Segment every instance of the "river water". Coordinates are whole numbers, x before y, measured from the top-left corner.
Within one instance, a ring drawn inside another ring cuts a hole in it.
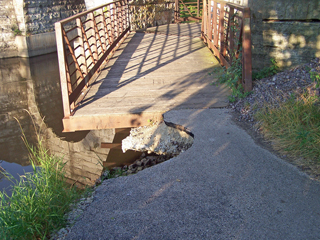
[[[120,149],[115,149],[111,150],[98,148],[101,142],[117,143],[130,132],[128,129],[112,129],[96,131],[84,131],[72,133],[62,133],[63,128],[61,119],[63,118],[58,63],[56,53],[30,58],[18,58],[0,59],[0,167],[17,177],[27,171],[32,171],[28,158],[28,152],[21,138],[22,129],[30,144],[36,144],[36,139],[35,130],[33,126],[33,120],[38,130],[41,129],[47,147],[50,152],[62,158],[67,162],[66,167],[69,178],[77,183],[84,184],[92,184],[98,178],[102,171],[103,167],[107,167],[120,166],[124,164],[132,162],[139,154],[130,152],[123,155]],[[0,191],[7,187],[11,184],[0,173]],[[19,120],[21,128],[18,123]]]

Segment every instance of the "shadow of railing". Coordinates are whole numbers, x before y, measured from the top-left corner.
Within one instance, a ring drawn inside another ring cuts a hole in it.
[[[182,59],[195,52],[206,47],[203,45],[195,44],[193,38],[194,32],[200,33],[200,24],[194,26],[186,23],[184,30],[180,28],[180,25],[175,25],[177,26],[172,37],[170,33],[169,25],[165,28],[155,27],[148,31],[154,34],[140,33],[135,33],[133,37],[128,37],[128,41],[124,41],[125,48],[119,50],[119,54],[115,54],[114,58],[110,60],[110,65],[106,66],[103,70],[108,70],[106,74],[100,76],[92,86],[88,94],[80,104],[77,109],[78,112],[83,108],[102,98],[108,97],[108,95],[130,84],[144,84],[140,80],[148,75],[152,74],[171,64],[178,64]],[[208,69],[202,71],[206,73],[210,70]],[[100,87],[93,89],[95,85]],[[196,80],[193,84],[197,84]],[[133,82],[138,81],[138,83]]]

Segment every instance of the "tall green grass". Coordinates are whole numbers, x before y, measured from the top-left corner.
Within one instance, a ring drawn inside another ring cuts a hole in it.
[[[5,175],[12,181],[13,185],[11,196],[5,192],[0,192],[0,239],[47,239],[49,235],[54,229],[58,229],[66,225],[65,213],[69,210],[69,205],[79,198],[80,192],[74,187],[69,186],[65,182],[65,176],[63,170],[63,165],[61,159],[55,157],[49,154],[45,147],[41,138],[40,133],[37,133],[38,144],[36,147],[30,146],[24,133],[22,137],[30,153],[30,159],[33,169],[33,173],[25,173],[25,175],[21,176],[19,181],[15,181],[13,177],[8,174]]]
[[[320,99],[316,96],[303,95],[296,98],[293,97],[276,108],[272,108],[272,106],[267,106],[259,111],[255,116],[259,122],[262,133],[268,138],[272,140],[276,149],[294,156],[302,157],[320,162]]]

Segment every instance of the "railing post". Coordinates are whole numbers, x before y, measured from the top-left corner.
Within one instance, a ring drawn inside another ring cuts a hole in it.
[[[212,17],[211,6],[211,1],[208,1],[207,12],[208,17],[207,18],[207,29],[209,41],[213,40],[212,39],[212,25],[211,23],[212,19],[211,15]]]
[[[220,32],[219,30],[220,38],[220,53],[223,54],[225,46],[224,29],[224,16],[225,10],[224,12],[225,3],[220,3],[220,7],[219,24],[219,28]]]
[[[214,43],[213,41],[215,47],[218,47],[218,42],[219,34],[217,28],[217,2],[213,1],[214,4],[213,9],[213,18],[212,22],[213,28],[213,39]]]
[[[179,0],[175,0],[175,10],[174,13],[175,11],[174,17],[176,23],[179,19],[180,15]]]
[[[205,13],[204,8],[205,4],[205,0],[203,0],[203,7],[202,16],[201,31],[201,37],[204,41],[204,27]]]
[[[130,16],[129,1],[127,0],[125,0],[126,6],[126,20],[127,24],[126,28],[130,27],[131,30],[131,21]]]
[[[62,26],[60,22],[57,22],[56,24],[55,22],[56,40],[57,48],[60,78],[60,83],[62,95],[62,100],[64,115],[64,117],[69,117],[70,115],[70,109],[68,89],[67,80],[66,64],[65,57],[64,43],[63,42]]]
[[[250,9],[246,8],[243,15],[243,37],[242,41],[243,55],[243,75],[244,89],[247,92],[252,90],[252,65],[251,44],[251,38],[250,17]]]
[[[235,54],[234,49],[234,8],[232,7],[230,7],[229,16],[229,23],[230,29],[229,34],[230,50],[230,64],[232,64],[234,55]]]
[[[197,17],[201,16],[200,15],[200,0],[197,0]]]

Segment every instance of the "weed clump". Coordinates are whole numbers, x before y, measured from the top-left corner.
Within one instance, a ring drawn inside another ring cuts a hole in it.
[[[256,80],[260,80],[260,79],[269,77],[274,75],[278,73],[279,71],[279,66],[277,64],[276,60],[273,58],[271,58],[270,61],[270,66],[264,68],[260,71],[253,72],[252,77],[252,79]]]
[[[220,71],[219,82],[221,84],[226,84],[231,90],[232,94],[228,97],[230,102],[234,102],[238,99],[242,99],[250,94],[250,92],[244,92],[244,89],[241,83],[242,76],[242,72],[241,53],[240,55],[232,64],[228,69],[224,68],[223,69],[221,73]]]
[[[37,132],[38,143],[37,147],[30,146],[24,133],[22,137],[30,153],[30,159],[33,169],[33,173],[25,173],[25,175],[21,176],[19,181],[15,181],[13,177],[6,173],[4,174],[14,183],[11,192],[11,196],[5,192],[0,192],[0,239],[47,239],[49,235],[54,229],[58,229],[66,225],[66,220],[63,215],[70,209],[70,204],[80,197],[80,193],[77,189],[66,184],[62,161],[48,153],[44,146],[40,136]]]
[[[298,97],[293,96],[285,102],[281,103],[278,107],[274,108],[267,106],[256,113],[255,117],[259,122],[259,128],[267,139],[271,139],[274,144],[274,148],[292,156],[308,158],[320,162],[320,103],[319,97],[315,96],[311,96],[307,94],[304,94]]]

